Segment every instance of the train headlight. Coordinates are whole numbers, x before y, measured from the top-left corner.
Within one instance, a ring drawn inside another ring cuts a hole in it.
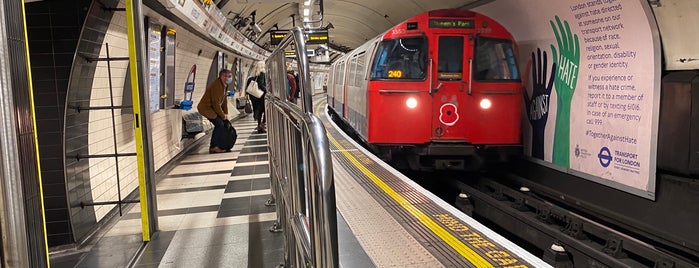
[[[417,100],[413,97],[411,97],[406,100],[406,105],[407,107],[412,109],[416,107],[417,105]]]
[[[483,99],[482,99],[480,103],[480,107],[483,109],[488,109],[492,106],[492,102],[489,99],[485,98]]]

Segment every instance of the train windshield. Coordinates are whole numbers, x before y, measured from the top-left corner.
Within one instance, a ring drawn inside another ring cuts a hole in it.
[[[379,46],[372,66],[371,79],[425,79],[426,53],[426,41],[424,37],[411,37],[409,38],[394,39],[384,40]]]
[[[477,40],[477,45],[475,51],[476,56],[475,61],[474,79],[481,81],[520,80],[520,75],[517,66],[512,42],[510,40],[479,37]]]

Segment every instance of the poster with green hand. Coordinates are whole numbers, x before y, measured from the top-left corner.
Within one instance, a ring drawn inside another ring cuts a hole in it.
[[[551,26],[557,42],[557,46],[551,45],[552,54],[554,63],[558,68],[555,79],[554,85],[557,96],[557,108],[555,128],[552,163],[568,168],[569,167],[570,147],[570,117],[571,101],[576,88],[579,70],[580,54],[580,47],[577,33],[573,34],[567,21],[561,22],[560,18],[556,15],[555,22],[550,21]]]
[[[563,1],[535,0],[512,0],[508,1],[494,1],[473,9],[499,22],[513,34],[518,46],[518,63],[521,70],[536,67],[530,82],[523,79],[523,100],[531,110],[523,113],[522,126],[524,152],[532,162],[649,199],[654,199],[660,91],[660,44],[654,17],[646,0],[608,1],[571,0]]]

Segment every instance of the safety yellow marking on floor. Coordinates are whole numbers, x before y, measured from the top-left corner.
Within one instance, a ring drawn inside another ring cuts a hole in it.
[[[502,250],[498,250],[498,246],[489,241],[475,232],[471,231],[469,227],[447,214],[439,214],[434,216],[438,223],[429,216],[416,207],[367,168],[362,162],[369,164],[375,163],[371,159],[363,154],[356,157],[341,145],[333,136],[328,133],[328,138],[331,143],[335,145],[342,154],[356,167],[376,185],[408,212],[436,235],[444,241],[462,256],[477,267],[495,267],[489,261],[462,242],[460,238],[466,239],[468,243],[477,248],[486,249],[485,255],[493,262],[505,267],[514,268],[525,268],[529,266],[521,264],[517,258]],[[316,109],[316,114],[320,114],[323,101],[321,101]],[[442,225],[452,231],[458,233],[458,238],[453,234],[446,230]]]
[[[372,172],[365,167],[361,162],[348,152],[342,152],[345,157],[366,176],[380,188],[390,197],[439,237],[453,248],[465,258],[478,267],[494,267],[486,260],[434,221],[427,215],[412,204],[388,185]],[[328,135],[329,141],[339,148],[344,149],[332,136]]]
[[[332,152],[343,152],[348,151],[346,152],[353,151],[358,151],[358,149],[346,149],[344,150],[329,150]]]

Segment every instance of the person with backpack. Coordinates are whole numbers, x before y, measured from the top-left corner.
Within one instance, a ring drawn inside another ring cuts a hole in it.
[[[208,85],[197,107],[198,112],[209,120],[214,126],[211,137],[209,153],[219,153],[226,152],[226,150],[221,148],[225,146],[226,124],[230,125],[227,115],[228,111],[226,91],[228,87],[228,84],[232,82],[232,71],[223,68],[219,73],[219,77]]]

